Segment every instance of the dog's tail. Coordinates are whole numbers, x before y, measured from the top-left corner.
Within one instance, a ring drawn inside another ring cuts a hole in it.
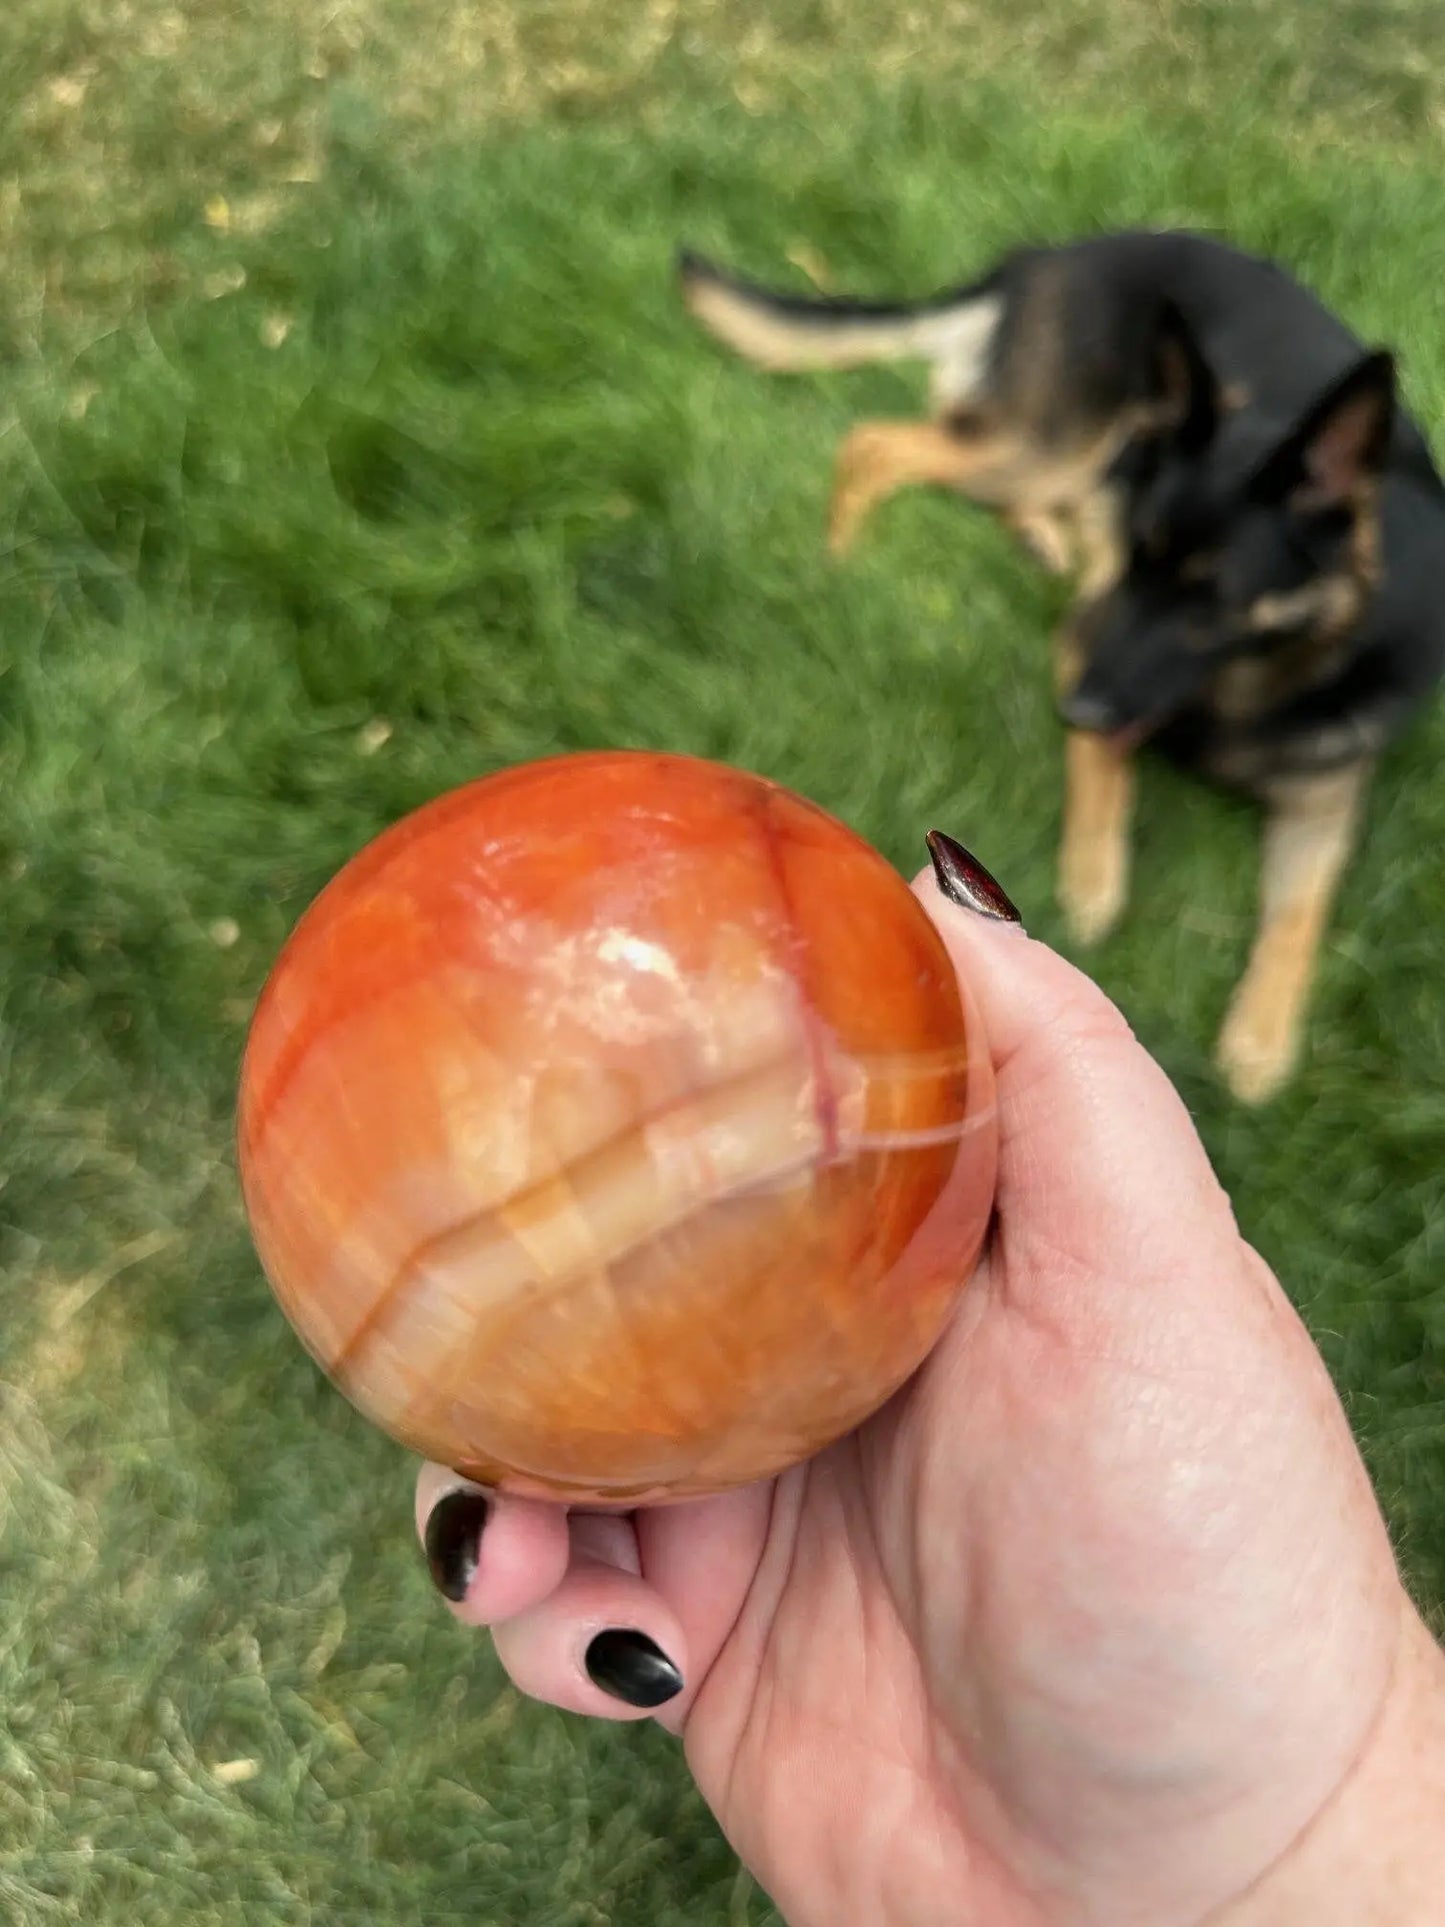
[[[874,362],[912,359],[956,367],[980,363],[991,341],[1003,303],[996,282],[988,281],[915,302],[875,303],[829,298],[810,298],[772,292],[744,281],[686,250],[679,256],[678,269],[685,305],[710,332],[742,356],[771,370],[786,371],[851,368]]]

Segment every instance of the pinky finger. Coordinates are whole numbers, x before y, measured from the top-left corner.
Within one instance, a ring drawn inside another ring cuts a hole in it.
[[[416,1524],[433,1582],[459,1620],[474,1626],[492,1625],[538,1605],[557,1587],[567,1568],[569,1553],[568,1517],[563,1509],[529,1499],[493,1494],[438,1465],[426,1464],[417,1477],[415,1509]]]

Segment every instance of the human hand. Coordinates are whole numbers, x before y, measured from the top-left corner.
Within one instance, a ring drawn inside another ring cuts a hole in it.
[[[997,1067],[1002,1156],[995,1235],[948,1332],[912,1382],[857,1433],[773,1482],[711,1499],[614,1517],[481,1494],[437,1466],[421,1472],[416,1514],[435,1574],[464,1622],[491,1626],[499,1657],[520,1690],[580,1714],[655,1718],[683,1738],[690,1769],[737,1851],[794,1926],[1082,1923],[1148,1927],[1207,1920],[1424,1921],[1403,1899],[1373,1913],[1349,1895],[1336,1815],[1372,1836],[1356,1787],[1390,1801],[1396,1763],[1413,1757],[1412,1799],[1439,1799],[1437,1836],[1445,1834],[1445,1667],[1405,1596],[1364,1467],[1318,1352],[1262,1259],[1242,1239],[1180,1099],[1099,990],[1021,930],[946,902],[929,874],[914,885],[978,1000]]]

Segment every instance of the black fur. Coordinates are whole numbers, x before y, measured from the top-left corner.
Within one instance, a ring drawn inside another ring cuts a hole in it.
[[[1391,357],[1372,352],[1308,290],[1275,264],[1198,233],[1133,231],[1014,252],[982,279],[920,302],[871,303],[770,294],[688,255],[683,281],[713,280],[776,316],[821,325],[946,313],[985,295],[999,302],[1000,318],[977,389],[939,418],[960,436],[1009,436],[1038,468],[1119,428],[1128,437],[1092,483],[1118,525],[1119,553],[1114,586],[1075,612],[1080,675],[1061,707],[1075,727],[1143,741],[1210,776],[1256,789],[1276,775],[1333,768],[1383,748],[1427,699],[1445,666],[1445,491],[1424,433],[1397,402]],[[1006,510],[1018,506],[999,490],[978,497]]]

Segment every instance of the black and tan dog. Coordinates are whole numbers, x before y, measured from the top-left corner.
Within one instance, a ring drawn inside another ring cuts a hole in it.
[[[1015,252],[979,282],[915,304],[802,299],[758,289],[691,255],[682,258],[684,296],[693,314],[731,348],[767,368],[799,371],[915,357],[931,366],[931,419],[865,423],[841,447],[832,506],[832,546],[845,549],[871,507],[907,484],[944,485],[996,510],[1051,568],[1077,577],[1077,598],[1056,647],[1057,690],[1068,732],[1059,900],[1081,941],[1104,935],[1126,901],[1133,750],[1146,741],[1197,773],[1256,795],[1266,807],[1259,932],[1219,1040],[1219,1061],[1236,1096],[1261,1102],[1283,1084],[1295,1062],[1317,952],[1378,754],[1429,696],[1445,661],[1445,491],[1422,433],[1397,406],[1391,356],[1368,350],[1306,290],[1274,265],[1195,234],[1132,232]]]

